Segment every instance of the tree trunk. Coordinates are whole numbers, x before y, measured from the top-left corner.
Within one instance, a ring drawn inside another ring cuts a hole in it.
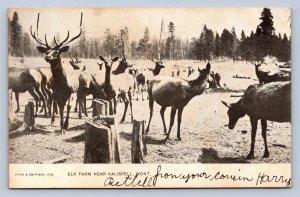
[[[118,135],[117,135],[115,119],[113,116],[104,116],[100,118],[88,119],[86,122],[86,137],[85,144],[84,163],[120,163],[120,158],[119,154],[120,154],[118,143]]]
[[[134,120],[133,123],[132,138],[131,147],[132,163],[144,163],[146,162],[145,157],[147,153],[146,142],[145,122],[144,120],[142,121],[140,121]]]

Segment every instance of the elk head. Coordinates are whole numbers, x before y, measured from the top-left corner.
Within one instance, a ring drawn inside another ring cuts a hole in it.
[[[118,57],[116,57],[112,59],[106,59],[102,56],[99,56],[99,59],[104,62],[104,63],[106,70],[110,71],[113,63],[114,62],[118,60]],[[102,63],[101,66],[102,68]]]
[[[160,71],[162,68],[165,68],[164,64],[163,66],[162,58],[161,60],[158,56],[157,59],[158,60],[153,60],[150,56],[149,59],[150,60],[155,63],[155,68],[153,69],[156,69]]]
[[[133,65],[130,65],[127,60],[127,56],[123,53],[120,55],[121,59],[119,62],[119,65],[117,67],[112,73],[116,75],[119,74],[123,73],[125,72],[127,68],[133,67]]]
[[[71,59],[69,63],[70,63],[74,70],[78,70],[81,68],[77,65],[78,63],[76,60],[74,61],[71,55],[71,53],[69,53],[69,55],[70,59]]]
[[[234,128],[237,122],[241,117],[245,116],[245,112],[243,110],[241,105],[241,101],[240,100],[236,103],[231,104],[227,104],[225,101],[221,101],[228,109],[227,113],[229,118],[228,128],[231,130]]]
[[[44,53],[46,54],[45,59],[46,61],[52,65],[55,65],[61,61],[61,59],[60,54],[69,50],[69,46],[66,46],[76,39],[79,38],[82,32],[82,19],[83,15],[81,12],[80,27],[80,32],[74,37],[70,39],[69,38],[70,33],[68,30],[67,36],[62,42],[58,43],[55,36],[54,37],[55,46],[50,46],[47,41],[47,37],[45,33],[44,41],[43,41],[38,37],[38,33],[39,17],[40,13],[39,12],[37,19],[37,21],[36,32],[32,32],[32,27],[31,25],[30,30],[31,36],[42,46],[38,46],[37,48],[39,52]]]

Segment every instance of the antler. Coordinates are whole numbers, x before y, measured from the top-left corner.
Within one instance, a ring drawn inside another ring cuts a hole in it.
[[[49,46],[47,41],[46,34],[45,35],[45,43],[40,39],[38,38],[38,34],[39,18],[40,14],[39,12],[37,18],[37,22],[36,31],[38,32],[34,33],[36,32],[32,32],[32,24],[30,27],[30,31],[31,35],[38,43],[47,47],[48,48],[50,48],[50,46]]]
[[[81,13],[80,26],[80,30],[79,34],[74,37],[68,41],[70,33],[69,34],[69,29],[67,35],[67,36],[62,42],[58,44],[58,41],[57,43],[56,39],[54,35],[54,40],[57,48],[59,48],[63,46],[67,45],[76,39],[79,38],[82,32],[82,23],[83,13]]]
[[[148,59],[156,63],[158,61],[154,61],[149,55],[149,58]]]

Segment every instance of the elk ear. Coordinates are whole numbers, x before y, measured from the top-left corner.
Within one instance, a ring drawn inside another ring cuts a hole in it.
[[[117,55],[116,57],[111,60],[114,62],[118,60],[118,59]]]
[[[64,46],[58,50],[62,53],[63,52],[67,52],[69,50],[69,46]]]
[[[40,53],[46,53],[48,50],[48,48],[40,46],[37,47],[37,48]]]
[[[104,63],[105,61],[105,60],[103,56],[99,56],[99,59],[103,61]]]
[[[229,106],[225,101],[221,101],[225,106],[229,108]]]
[[[211,66],[209,62],[206,66],[206,71],[207,69],[209,73],[209,70],[210,72]]]

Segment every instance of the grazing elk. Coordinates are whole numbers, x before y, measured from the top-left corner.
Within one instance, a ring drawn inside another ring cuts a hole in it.
[[[53,91],[53,98],[56,102],[59,108],[60,120],[61,133],[64,134],[66,129],[68,128],[68,122],[71,105],[70,107],[70,100],[71,94],[76,92],[79,88],[79,73],[75,72],[66,72],[67,68],[65,67],[70,65],[63,64],[61,58],[61,53],[67,52],[70,48],[67,45],[74,41],[75,39],[79,38],[82,32],[82,14],[81,12],[80,27],[80,31],[77,35],[70,39],[69,38],[69,30],[67,36],[62,42],[58,43],[54,35],[54,39],[55,45],[54,47],[49,46],[47,40],[45,33],[45,43],[38,37],[38,33],[39,15],[38,13],[36,32],[32,33],[32,25],[30,31],[31,35],[41,46],[36,47],[40,53],[46,53],[45,59],[50,65],[52,74],[52,78],[50,80],[50,86]],[[67,115],[64,123],[64,108],[68,100],[67,111]],[[53,112],[52,120],[54,120],[54,114]]]
[[[9,86],[8,88],[15,92],[15,96],[17,104],[17,108],[15,112],[16,113],[20,111],[19,102],[19,93],[25,93],[27,90],[34,99],[36,103],[36,107],[35,116],[37,116],[38,110],[38,104],[40,100],[43,102],[43,106],[45,114],[46,117],[47,113],[45,99],[42,93],[41,94],[42,88],[42,76],[38,70],[34,69],[24,69],[12,67],[10,67],[8,71],[9,71],[8,75],[9,79]]]
[[[189,81],[181,78],[173,77],[157,77],[150,81],[148,89],[150,114],[148,125],[146,131],[147,134],[149,132],[149,128],[153,113],[153,109],[154,101],[159,104],[161,108],[160,112],[164,128],[164,133],[167,134],[165,141],[169,139],[170,133],[174,122],[174,118],[177,110],[178,110],[178,125],[177,136],[178,140],[181,140],[180,133],[180,127],[183,109],[194,96],[201,95],[206,88],[206,84],[210,71],[211,66],[209,62],[204,70],[200,70],[198,67],[199,74],[198,78],[194,80]],[[171,107],[170,124],[168,134],[166,127],[164,117],[164,113],[167,107]]]
[[[223,101],[222,102],[228,109],[229,122],[228,125],[229,129],[233,129],[235,125],[239,119],[247,114],[250,118],[251,126],[252,127],[251,134],[251,147],[250,152],[246,158],[247,159],[254,159],[254,150],[255,140],[257,128],[257,121],[261,119],[262,135],[264,142],[265,150],[263,158],[269,158],[269,153],[267,143],[267,138],[266,134],[267,128],[267,120],[271,121],[280,122],[291,122],[291,82],[273,82],[262,85],[250,85],[247,89],[242,97],[237,103],[229,104]]]
[[[283,74],[285,73],[276,73],[272,75],[270,75],[268,74],[270,73],[259,70],[259,68],[261,65],[261,63],[255,63],[255,72],[260,84],[263,84],[271,82],[280,81],[291,81],[291,77],[288,75]]]

